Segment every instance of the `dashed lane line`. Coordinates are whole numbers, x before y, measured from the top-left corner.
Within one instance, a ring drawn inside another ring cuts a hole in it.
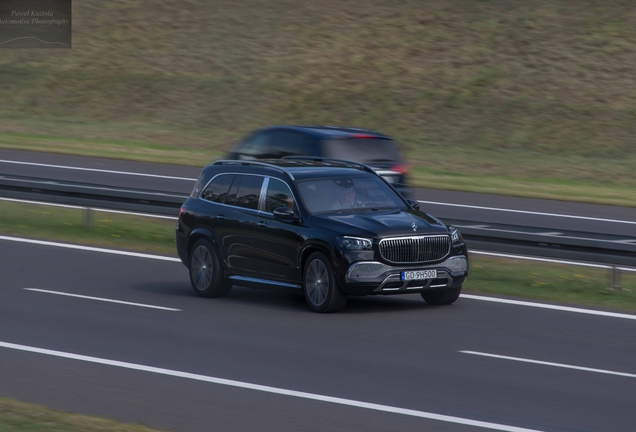
[[[163,310],[170,311],[181,311],[180,309],[137,303],[118,300],[75,294],[68,293],[56,291],[47,290],[35,288],[23,288],[26,290],[36,292],[65,296],[98,301],[120,304],[141,307]]]

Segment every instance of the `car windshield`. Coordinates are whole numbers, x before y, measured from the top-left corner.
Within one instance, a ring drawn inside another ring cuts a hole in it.
[[[324,148],[325,156],[338,159],[349,160],[369,164],[380,162],[387,162],[398,161],[399,157],[395,143],[391,139],[369,138],[353,138],[349,139],[340,139],[328,140],[324,142]]]
[[[337,177],[325,179],[318,179],[306,180],[298,182],[298,190],[307,209],[312,213],[390,209],[405,209],[406,205],[399,195],[378,177],[371,176],[363,177]]]

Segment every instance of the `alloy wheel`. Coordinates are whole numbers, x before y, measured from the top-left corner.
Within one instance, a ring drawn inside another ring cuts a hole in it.
[[[305,279],[306,289],[308,295],[312,303],[317,306],[321,305],[326,299],[329,292],[329,277],[327,269],[323,262],[319,259],[315,259],[308,266]]]

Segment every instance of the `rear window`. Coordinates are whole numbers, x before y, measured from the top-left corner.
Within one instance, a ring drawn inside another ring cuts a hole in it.
[[[352,138],[348,139],[339,139],[327,140],[322,143],[326,157],[348,160],[368,164],[387,162],[394,162],[400,160],[397,148],[394,141],[389,139],[369,138]]]
[[[234,205],[250,209],[257,210],[258,208],[261,190],[263,181],[263,177],[250,175],[243,175],[238,190],[236,200]]]
[[[201,199],[202,198],[206,200],[218,203],[224,203],[228,193],[229,188],[233,181],[235,176],[234,174],[225,174],[217,177],[211,182],[201,195]]]

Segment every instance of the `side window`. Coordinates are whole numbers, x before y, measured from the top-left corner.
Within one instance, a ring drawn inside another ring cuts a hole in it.
[[[237,191],[241,180],[242,179],[242,175],[236,175],[228,192],[227,199],[226,197],[225,204],[231,205],[234,205],[236,200]]]
[[[272,213],[277,208],[286,206],[295,210],[294,199],[289,187],[281,180],[270,178],[265,203],[265,211]]]
[[[301,133],[285,130],[280,130],[274,132],[271,142],[271,153],[279,157],[291,155],[311,155],[311,147],[312,139]]]
[[[263,177],[251,175],[243,175],[237,192],[235,205],[240,207],[258,210],[260,195],[263,181]]]
[[[272,132],[268,131],[263,132],[258,132],[248,138],[242,143],[238,147],[236,151],[240,155],[246,156],[249,158],[258,158],[267,153],[268,153],[268,149],[272,136]]]
[[[231,174],[232,175],[227,174],[225,175],[220,175],[213,180],[202,193],[201,197],[206,200],[218,203],[224,203],[228,194],[229,189],[234,179],[235,175]]]

